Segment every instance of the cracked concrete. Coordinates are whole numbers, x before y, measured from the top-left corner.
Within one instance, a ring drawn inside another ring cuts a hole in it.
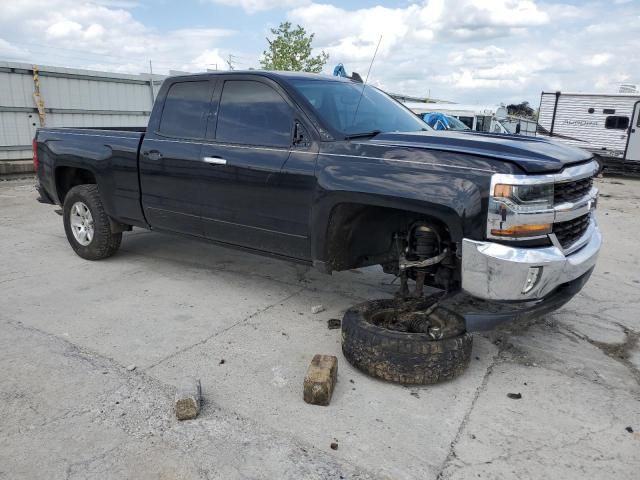
[[[639,337],[640,275],[637,236],[640,231],[640,181],[624,179],[620,182],[598,181],[602,192],[599,217],[606,241],[597,269],[584,291],[560,311],[537,320],[505,326],[493,332],[475,336],[471,368],[453,382],[421,388],[407,388],[370,379],[351,367],[341,355],[339,330],[327,330],[326,320],[340,316],[348,306],[363,299],[388,296],[398,288],[376,268],[325,276],[305,267],[142,230],[126,233],[120,253],[105,262],[87,262],[74,255],[66,243],[60,219],[53,207],[37,204],[30,181],[0,182],[0,289],[0,478],[97,478],[235,479],[252,478],[462,479],[467,478],[636,478],[640,467],[640,362]],[[302,380],[313,353],[333,354],[339,357],[339,378],[330,407],[309,406],[302,401]],[[202,381],[204,405],[195,421],[177,422],[171,410],[173,387],[183,375],[197,375]],[[323,303],[328,310],[312,316],[310,306]],[[521,393],[519,401],[507,397],[507,393]],[[132,373],[124,367],[132,363],[138,367]]]

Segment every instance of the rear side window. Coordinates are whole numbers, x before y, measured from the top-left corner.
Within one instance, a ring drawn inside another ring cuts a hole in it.
[[[204,138],[208,113],[212,94],[211,85],[209,81],[177,82],[170,87],[166,97],[159,128],[160,133],[169,136],[184,138]]]
[[[629,127],[629,117],[623,116],[607,116],[605,122],[605,129],[619,129],[624,130]]]
[[[286,147],[290,145],[293,117],[291,109],[282,97],[271,87],[257,81],[231,80],[225,82],[220,102],[216,134],[216,140],[223,142],[257,145]]]

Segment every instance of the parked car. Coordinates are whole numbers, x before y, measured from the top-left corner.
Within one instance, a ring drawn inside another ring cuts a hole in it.
[[[371,302],[350,311],[343,323],[343,348],[348,359],[368,373],[405,383],[426,383],[457,375],[468,362],[472,344],[469,331],[491,328],[501,321],[555,310],[571,299],[591,276],[602,240],[594,215],[597,192],[592,183],[599,166],[589,152],[533,138],[433,130],[408,109],[378,89],[341,78],[299,73],[249,71],[199,74],[166,79],[159,93],[146,129],[39,128],[34,141],[34,156],[41,202],[62,205],[65,232],[72,249],[84,259],[99,260],[117,252],[124,231],[136,227],[202,238],[219,244],[311,265],[326,273],[375,265],[401,278],[399,296],[418,298],[412,308],[384,301]],[[438,309],[424,299],[424,285],[449,293]],[[378,358],[381,353],[398,360],[394,365]],[[408,291],[409,279],[416,281],[413,293]]]

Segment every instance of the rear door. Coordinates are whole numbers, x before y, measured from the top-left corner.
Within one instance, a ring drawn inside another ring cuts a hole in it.
[[[150,124],[141,148],[140,157],[140,176],[142,195],[142,202],[145,215],[152,228],[199,236],[203,236],[199,183],[201,176],[206,169],[201,160],[202,141],[205,137],[208,120],[214,106],[211,102],[216,80],[201,77],[191,80],[187,78],[173,83],[159,96],[158,103],[164,99],[161,115],[155,115],[155,122]]]
[[[312,189],[315,184],[314,169],[318,146],[293,146],[294,128],[303,129],[293,105],[279,86],[266,78],[254,76],[225,76],[218,88],[220,95],[216,126],[211,121],[208,132],[209,140],[202,150],[203,161],[209,168],[202,174],[203,196],[203,224],[206,237],[214,240],[307,260],[310,256],[309,227]]]
[[[636,102],[634,108],[631,124],[630,124],[628,141],[625,156],[625,163],[640,163],[640,102]]]

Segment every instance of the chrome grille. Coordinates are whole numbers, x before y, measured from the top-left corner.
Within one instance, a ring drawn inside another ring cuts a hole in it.
[[[572,202],[581,199],[587,195],[593,186],[593,176],[579,180],[559,183],[554,184],[554,202],[556,205],[567,202]]]
[[[581,237],[582,237],[589,227],[590,219],[590,213],[584,215],[568,221],[555,223],[553,226],[553,232],[563,249],[567,249],[577,241]]]

